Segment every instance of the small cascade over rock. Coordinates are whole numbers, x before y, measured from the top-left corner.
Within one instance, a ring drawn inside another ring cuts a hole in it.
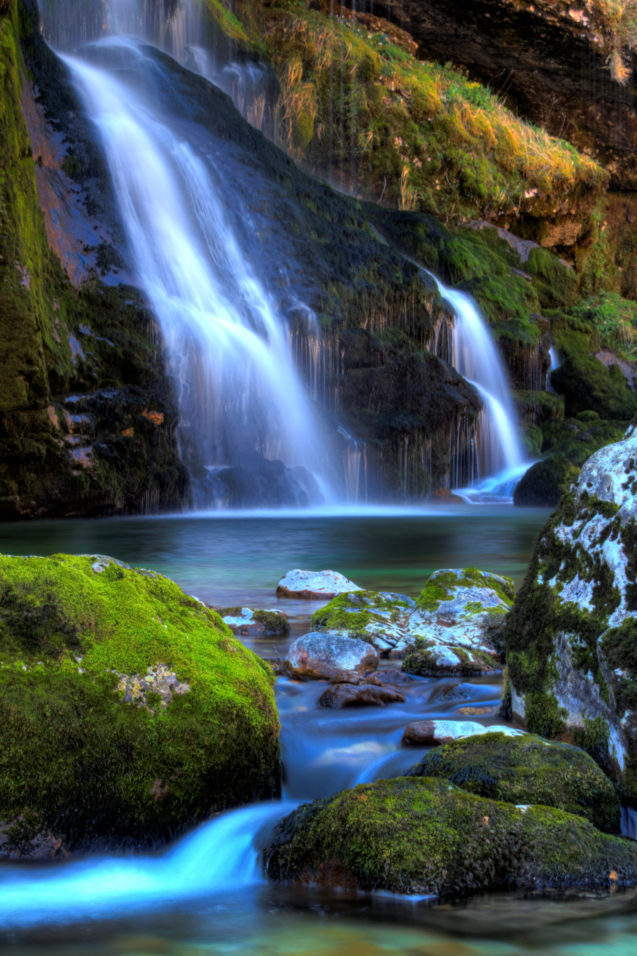
[[[465,379],[475,387],[485,406],[478,425],[476,464],[476,473],[470,487],[461,490],[469,496],[510,497],[516,483],[530,464],[525,458],[518,431],[516,414],[504,364],[486,324],[482,318],[474,301],[461,291],[449,288],[430,273],[434,279],[441,297],[449,304],[455,315],[450,331],[443,322],[436,336],[436,349],[439,355],[449,361]]]

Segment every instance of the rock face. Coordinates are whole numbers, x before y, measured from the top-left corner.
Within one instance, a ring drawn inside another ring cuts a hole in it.
[[[290,570],[279,582],[276,591],[277,596],[318,600],[322,599],[328,600],[341,593],[361,590],[357,585],[338,572],[327,570],[317,572],[298,569]]]
[[[637,596],[635,559],[637,540],[637,432],[631,428],[623,440],[600,450],[585,463],[578,482],[571,493],[563,498],[540,538],[527,575],[507,623],[506,636],[512,712],[530,731],[553,737],[568,733],[620,781],[625,797],[637,806],[637,701],[633,688],[637,670]]]
[[[600,830],[615,833],[619,832],[620,809],[618,796],[614,786],[590,756],[577,747],[561,743],[552,743],[532,735],[498,731],[503,728],[492,727],[490,733],[451,742],[427,754],[411,773],[419,776],[444,778],[477,795],[518,805],[540,804],[559,808],[585,817]]]
[[[475,721],[429,720],[414,721],[407,726],[403,734],[402,745],[432,746],[444,744],[463,738],[478,736],[486,734],[497,733],[507,736],[516,736],[522,734],[522,731],[503,725],[498,725],[487,727]]]
[[[271,668],[237,642],[217,614],[160,575],[101,557],[56,555],[50,558],[0,558],[0,818],[3,833],[0,853],[29,852],[29,848],[51,842],[69,849],[86,848],[92,844],[151,843],[169,838],[226,807],[275,795],[278,787],[278,725]]]
[[[337,679],[349,675],[361,674],[368,670],[372,670],[378,665],[378,657],[371,644],[343,636],[339,633],[325,632],[311,632],[299,638],[290,646],[286,660],[286,666],[292,675],[304,679]]]
[[[637,847],[631,842],[601,833],[587,819],[547,806],[518,807],[513,804],[486,799],[457,788],[447,780],[405,777],[349,789],[330,799],[303,806],[283,820],[265,854],[266,870],[270,878],[394,892],[455,896],[496,887],[525,888],[580,886],[603,887],[634,882],[637,878]]]

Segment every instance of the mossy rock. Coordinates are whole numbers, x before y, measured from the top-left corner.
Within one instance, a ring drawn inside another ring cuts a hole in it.
[[[503,576],[482,571],[476,568],[469,567],[462,569],[449,569],[437,571],[430,576],[415,602],[419,610],[425,612],[441,612],[469,616],[492,611],[498,608],[509,608],[515,595],[515,586],[513,580]]]
[[[515,804],[540,804],[554,807],[585,817],[600,830],[613,833],[619,832],[620,808],[617,792],[611,782],[591,757],[578,747],[562,743],[550,743],[534,735],[509,736],[499,733],[489,733],[451,742],[428,753],[411,773],[418,776],[444,778],[474,794]]]
[[[524,475],[516,486],[514,493],[514,503],[519,506],[556,506],[562,495],[566,493],[571,485],[579,477],[579,468],[566,458],[556,455],[535,463]]]
[[[330,799],[302,806],[281,822],[265,855],[266,871],[270,878],[395,892],[456,896],[492,888],[595,887],[633,883],[637,878],[637,845],[600,832],[585,818],[542,805],[523,808],[471,794],[442,779],[405,777],[357,786]]]
[[[218,616],[165,577],[105,557],[56,555],[49,558],[0,557],[0,820],[8,825],[7,842],[22,848],[41,833],[52,833],[71,849],[97,843],[149,843],[169,838],[221,809],[276,794],[279,756],[278,725],[271,668],[238,642]]]
[[[574,270],[566,265],[548,250],[540,247],[531,250],[527,261],[524,266],[525,271],[534,278],[534,285],[541,307],[549,309],[571,306],[575,300],[577,292],[577,276]]]
[[[565,412],[567,416],[574,416],[586,410],[595,410],[603,419],[619,419],[630,420],[637,406],[635,395],[628,386],[619,366],[608,367],[592,355],[577,354],[567,358],[563,364],[551,374],[551,383],[555,390],[565,398]]]

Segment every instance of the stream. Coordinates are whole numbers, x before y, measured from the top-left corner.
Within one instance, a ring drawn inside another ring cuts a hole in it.
[[[555,953],[576,956],[604,951],[612,956],[633,952],[637,928],[636,894],[576,895],[566,900],[526,898],[514,894],[482,896],[454,905],[424,900],[266,885],[257,854],[277,820],[299,803],[349,786],[403,773],[420,759],[424,749],[400,747],[402,732],[409,721],[427,716],[496,722],[501,687],[498,677],[471,680],[419,678],[405,687],[405,703],[336,712],[317,708],[324,682],[299,683],[282,677],[277,681],[284,773],[282,801],[245,807],[218,816],[160,852],[80,859],[45,865],[4,864],[0,869],[0,938],[5,952],[27,956],[45,951],[54,956],[117,956],[215,954],[361,954],[498,954]],[[277,579],[292,566],[334,567],[365,587],[388,588],[415,595],[429,572],[440,567],[472,565],[511,574],[519,581],[546,512],[463,508],[389,513],[214,516],[184,516],[33,523],[0,527],[0,551],[25,554],[77,551],[105,553],[170,574],[185,588],[218,605],[232,603],[288,609],[294,630],[300,634],[317,603],[278,600],[273,596]],[[272,648],[252,644],[263,655],[284,650],[287,640]]]

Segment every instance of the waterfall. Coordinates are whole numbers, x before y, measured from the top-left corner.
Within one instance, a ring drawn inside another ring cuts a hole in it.
[[[88,112],[101,137],[138,278],[159,321],[172,374],[177,386],[180,415],[179,437],[182,456],[192,469],[197,462],[214,478],[229,465],[254,469],[260,461],[282,460],[286,466],[319,475],[323,457],[319,428],[293,363],[288,328],[243,255],[229,221],[222,186],[211,163],[204,160],[183,134],[173,131],[140,87],[159,67],[139,43],[130,39],[106,39],[95,45],[126,65],[126,81],[74,57],[65,57]],[[302,504],[320,496],[309,474],[296,470],[294,476],[296,503]],[[210,505],[210,484],[201,479],[198,505]]]
[[[118,915],[128,909],[166,904],[182,899],[204,896],[211,893],[240,892],[264,882],[259,860],[259,852],[276,822],[297,805],[292,802],[273,802],[253,805],[225,813],[186,836],[172,848],[156,857],[100,858],[60,866],[53,872],[47,868],[39,873],[30,868],[14,870],[0,881],[0,928],[56,921],[63,922],[89,917]]]
[[[525,459],[518,432],[517,419],[504,364],[486,324],[473,300],[462,292],[447,287],[434,274],[428,273],[434,280],[441,296],[450,306],[454,314],[450,343],[447,334],[440,332],[437,337],[448,359],[458,372],[476,388],[484,404],[478,431],[477,465],[479,470],[470,489],[458,489],[469,496],[510,497],[516,484],[531,463]]]

